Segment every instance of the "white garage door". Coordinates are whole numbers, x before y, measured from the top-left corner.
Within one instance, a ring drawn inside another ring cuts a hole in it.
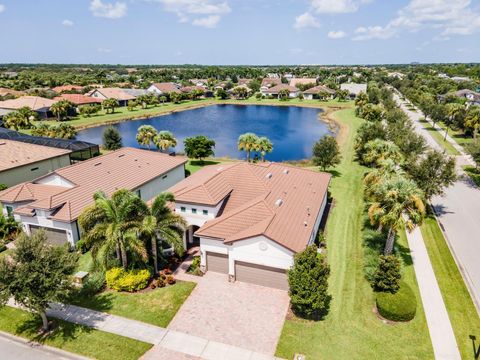
[[[286,270],[249,263],[237,261],[235,263],[235,279],[239,281],[251,283],[263,286],[275,288],[283,290],[289,290]]]
[[[206,258],[207,260],[207,271],[220,272],[218,273],[228,274],[228,256],[224,254],[215,253],[211,252],[207,252]]]
[[[68,241],[67,235],[65,230],[50,228],[42,227],[34,225],[30,225],[30,230],[32,234],[33,234],[41,229],[44,230],[47,236],[48,242],[53,245],[63,245],[69,242]]]

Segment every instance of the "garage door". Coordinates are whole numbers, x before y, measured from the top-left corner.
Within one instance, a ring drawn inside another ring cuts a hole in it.
[[[237,281],[247,282],[263,286],[275,288],[284,290],[288,290],[288,282],[286,272],[286,270],[269,267],[255,264],[237,261],[235,264],[235,277]]]
[[[41,227],[33,225],[30,225],[30,230],[32,234],[33,234],[41,229],[44,230],[47,236],[48,242],[53,245],[63,245],[67,243],[68,242],[67,235],[65,230],[51,228]]]
[[[228,256],[224,254],[213,253],[211,252],[207,252],[207,271],[219,272],[220,273],[228,274]]]

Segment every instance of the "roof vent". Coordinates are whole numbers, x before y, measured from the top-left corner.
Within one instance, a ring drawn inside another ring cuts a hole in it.
[[[266,176],[266,178],[270,179],[271,177],[272,179],[272,173],[268,173]]]
[[[278,198],[275,202],[275,206],[279,207],[283,204],[283,200],[279,198],[279,200]]]
[[[102,162],[101,162],[94,164],[94,166],[98,166],[102,164]]]
[[[121,154],[117,157],[120,158],[125,156],[125,154]]]
[[[284,169],[283,172],[285,174],[289,174],[289,169]]]
[[[305,222],[303,223],[306,228],[308,224],[307,221],[303,221]]]

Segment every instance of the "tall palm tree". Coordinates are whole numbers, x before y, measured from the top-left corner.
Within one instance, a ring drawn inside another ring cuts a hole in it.
[[[23,107],[15,111],[10,113],[4,116],[3,120],[7,128],[13,128],[17,131],[20,129],[30,128],[32,125],[31,121],[38,119],[38,114],[29,107]]]
[[[117,100],[113,98],[110,98],[103,100],[102,103],[103,108],[107,110],[106,111],[108,114],[111,110],[111,114],[115,112],[115,108],[119,106],[119,104]]]
[[[149,213],[143,220],[140,230],[140,234],[144,237],[150,240],[151,248],[151,253],[153,260],[155,273],[158,273],[158,244],[159,240],[163,240],[173,246],[177,254],[183,255],[184,251],[183,242],[183,235],[187,226],[187,224],[182,217],[172,212],[167,205],[170,202],[174,201],[174,196],[170,193],[162,193],[155,198]]]
[[[273,145],[271,141],[266,137],[260,137],[257,142],[258,150],[259,150],[261,154],[261,158],[262,162],[265,162],[265,157],[266,153],[271,153],[273,150]]]
[[[393,142],[379,139],[375,139],[366,143],[364,149],[365,147],[365,152],[362,157],[363,162],[367,164],[372,164],[377,165],[381,162],[387,159],[392,159],[395,163],[399,163],[403,160],[401,152],[398,146],[395,144]]]
[[[377,168],[375,168],[368,172],[364,179],[365,189],[365,193],[367,197],[371,197],[375,192],[377,187],[381,185],[384,182],[391,179],[396,176],[403,176],[405,173],[401,167],[391,159],[385,159],[387,160],[380,161]]]
[[[96,262],[100,256],[104,264],[111,253],[116,252],[117,257],[121,262],[123,267],[126,269],[128,265],[128,254],[136,254],[146,261],[148,257],[145,245],[138,237],[139,232],[142,227],[142,221],[149,213],[148,208],[144,201],[134,193],[125,189],[120,189],[112,194],[109,199],[104,192],[99,191],[94,194],[94,204],[86,208],[79,217],[79,223],[84,233],[84,239],[91,246],[92,252],[92,256]]]
[[[238,139],[238,149],[241,150],[246,151],[247,157],[247,162],[250,162],[250,155],[251,151],[257,151],[258,149],[258,141],[259,139],[257,135],[253,133],[245,133],[241,135],[240,135]]]
[[[408,231],[413,230],[417,225],[421,224],[425,215],[425,206],[423,200],[424,197],[422,192],[413,181],[402,176],[396,176],[380,184],[375,190],[373,194],[374,201],[370,206],[368,210],[368,215],[372,225],[377,225],[388,228],[388,233],[384,252],[385,256],[391,254],[393,250],[396,231],[404,225]]]
[[[478,106],[473,106],[471,107],[470,107],[467,113],[465,120],[465,125],[473,130],[473,136],[476,141],[477,138],[478,130],[480,127],[480,107]]]
[[[77,131],[75,127],[66,123],[61,123],[57,128],[56,135],[55,137],[59,138],[68,139],[72,139],[76,137],[77,133]]]
[[[157,147],[158,149],[165,150],[169,149],[171,147],[175,147],[177,144],[177,140],[170,131],[159,131],[157,135],[155,136],[153,141]]]
[[[73,105],[70,101],[66,100],[60,100],[52,105],[50,108],[53,114],[57,116],[57,121],[61,121],[68,116],[68,112],[72,109]]]
[[[151,145],[151,144],[157,135],[157,131],[153,126],[149,125],[143,125],[138,128],[136,138],[137,141],[140,145],[147,146],[150,151]]]
[[[450,103],[446,105],[446,107],[448,118],[447,127],[445,132],[444,141],[445,141],[448,134],[449,129],[455,118],[461,114],[465,109],[463,105],[458,103]]]

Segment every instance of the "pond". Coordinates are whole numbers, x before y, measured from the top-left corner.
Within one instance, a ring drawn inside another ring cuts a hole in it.
[[[327,124],[319,120],[321,109],[308,108],[289,106],[234,105],[214,105],[206,107],[178,112],[147,119],[127,121],[113,125],[122,134],[123,146],[140,147],[136,141],[136,135],[138,127],[145,124],[154,126],[158,130],[170,130],[177,139],[178,144],[174,151],[183,152],[183,140],[187,137],[198,135],[204,135],[216,141],[215,157],[245,158],[245,154],[237,150],[237,142],[239,135],[248,132],[253,132],[260,136],[267,136],[273,143],[273,152],[267,155],[267,160],[275,161],[298,160],[310,157],[313,144],[322,136],[331,132]],[[103,132],[107,126],[100,126],[79,131],[77,139],[101,144]]]

